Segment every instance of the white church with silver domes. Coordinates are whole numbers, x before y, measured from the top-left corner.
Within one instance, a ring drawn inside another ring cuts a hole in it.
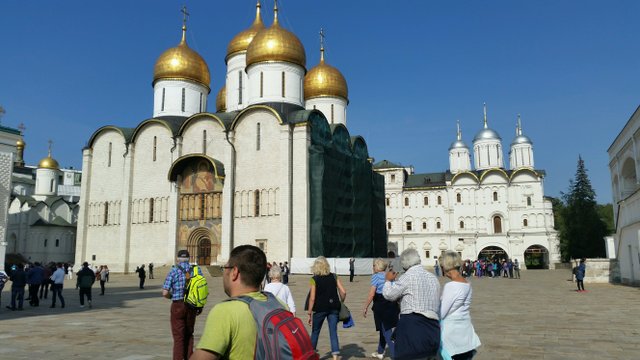
[[[172,264],[177,250],[188,249],[193,261],[204,265],[224,263],[233,247],[244,244],[257,245],[265,251],[270,262],[324,255],[328,257],[372,257],[386,255],[386,240],[383,177],[373,172],[366,143],[362,137],[350,135],[347,125],[348,87],[341,72],[326,63],[321,45],[319,65],[307,71],[305,49],[296,35],[283,28],[278,21],[278,8],[274,5],[273,22],[268,28],[263,24],[258,1],[255,20],[251,26],[234,37],[227,46],[226,77],[216,99],[216,112],[207,112],[211,78],[206,61],[187,45],[185,17],[180,44],[160,54],[154,68],[153,85],[153,116],[129,127],[107,125],[95,130],[83,152],[82,188],[75,263],[86,261],[108,264],[114,271],[128,272],[142,263]]]
[[[398,253],[407,248],[415,248],[422,254],[423,264],[435,265],[435,260],[445,249],[459,252],[463,259],[494,258],[505,258],[518,259],[519,263],[529,268],[553,268],[560,260],[558,235],[554,227],[554,219],[551,201],[544,196],[544,183],[545,171],[534,168],[533,143],[523,132],[519,116],[517,122],[516,133],[509,150],[509,169],[505,165],[501,136],[488,126],[486,105],[484,111],[483,126],[473,139],[473,163],[470,149],[463,140],[459,123],[456,139],[449,148],[449,171],[434,173],[415,173],[413,167],[400,165],[384,160],[374,164],[374,170],[385,177],[385,199],[389,250]]]

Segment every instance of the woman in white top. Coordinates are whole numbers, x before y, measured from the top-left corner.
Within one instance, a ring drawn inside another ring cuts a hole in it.
[[[472,291],[471,286],[461,274],[460,269],[462,265],[462,261],[459,254],[453,251],[446,251],[440,258],[440,264],[443,271],[443,275],[452,280],[445,284],[442,292],[440,313],[442,350],[443,355],[447,354],[453,359],[458,360],[472,359],[475,354],[475,349],[481,345],[480,341],[472,325],[469,311],[472,298]]]
[[[296,310],[295,304],[289,288],[289,287],[281,282],[282,275],[281,270],[279,266],[272,266],[268,274],[270,281],[264,288],[265,293],[266,291],[271,293],[283,302],[286,303],[290,310],[295,316]]]

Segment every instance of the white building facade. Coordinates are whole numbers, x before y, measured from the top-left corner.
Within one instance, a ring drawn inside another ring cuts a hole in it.
[[[315,67],[307,72],[304,48],[296,36],[279,25],[275,8],[273,25],[263,26],[258,3],[255,23],[232,39],[227,49],[227,76],[216,100],[216,113],[206,112],[211,81],[207,63],[185,43],[186,24],[179,45],[164,52],[154,65],[154,117],[143,121],[135,127],[104,126],[93,134],[83,152],[83,166],[76,262],[89,261],[107,264],[115,271],[127,272],[142,263],[173,264],[178,249],[188,249],[193,262],[205,265],[224,263],[233,247],[246,244],[262,247],[271,262],[321,255],[383,255],[386,251],[383,198],[377,198],[379,211],[372,216],[371,203],[375,191],[356,195],[355,186],[345,187],[340,195],[356,203],[367,203],[358,213],[369,220],[376,216],[377,229],[368,221],[360,236],[349,223],[330,236],[334,228],[325,212],[332,208],[331,195],[324,184],[333,160],[328,153],[341,158],[351,181],[365,179],[382,193],[382,178],[372,171],[365,142],[362,138],[349,136],[345,118],[340,125],[331,126],[325,114],[317,109],[305,109],[306,99],[325,96],[341,106],[347,103],[347,84],[334,67],[329,79],[342,78],[342,83],[326,83],[327,71],[318,76]],[[376,236],[380,239],[376,248],[371,239]]]
[[[438,173],[415,173],[413,167],[404,167],[385,160],[374,164],[374,170],[385,177],[385,197],[389,250],[398,253],[407,248],[415,248],[422,254],[423,264],[433,264],[442,251],[451,250],[459,252],[463,259],[491,258],[495,257],[517,259],[522,264],[530,268],[552,268],[560,261],[559,244],[555,228],[551,201],[545,198],[543,183],[545,172],[533,168],[533,145],[530,139],[523,135],[519,120],[516,135],[510,147],[510,157],[519,159],[510,163],[510,169],[504,168],[501,139],[497,132],[489,128],[485,110],[484,125],[473,140],[474,162],[471,161],[471,152],[463,140],[459,125],[456,139],[449,149],[450,170]],[[523,154],[527,155],[523,162]]]
[[[620,269],[621,283],[640,286],[640,183],[640,177],[640,106],[636,110],[608,149],[609,159],[609,167],[612,183],[613,205],[616,232],[615,236],[616,254]]]

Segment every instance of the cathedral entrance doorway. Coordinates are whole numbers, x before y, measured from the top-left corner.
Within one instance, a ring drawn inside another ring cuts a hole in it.
[[[527,269],[548,269],[549,259],[548,260],[549,255],[548,250],[543,246],[539,245],[534,245],[527,248],[524,253],[525,265]]]
[[[478,259],[483,259],[492,261],[497,260],[501,262],[503,260],[507,260],[509,257],[505,250],[497,246],[488,246],[483,248],[478,255]]]
[[[211,263],[211,243],[209,239],[205,238],[200,240],[198,245],[197,252],[197,265],[204,265],[209,266]]]

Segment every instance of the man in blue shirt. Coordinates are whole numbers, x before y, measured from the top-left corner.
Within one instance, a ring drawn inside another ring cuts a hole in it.
[[[186,274],[191,271],[191,266],[189,262],[190,256],[188,250],[179,250],[177,256],[177,260],[178,264],[172,267],[167,276],[163,285],[162,296],[173,301],[172,302],[170,314],[171,328],[174,341],[173,352],[173,360],[189,359],[193,351],[193,333],[197,314],[196,310],[188,307],[184,302],[184,294],[186,281]],[[198,272],[202,274],[199,267]]]

